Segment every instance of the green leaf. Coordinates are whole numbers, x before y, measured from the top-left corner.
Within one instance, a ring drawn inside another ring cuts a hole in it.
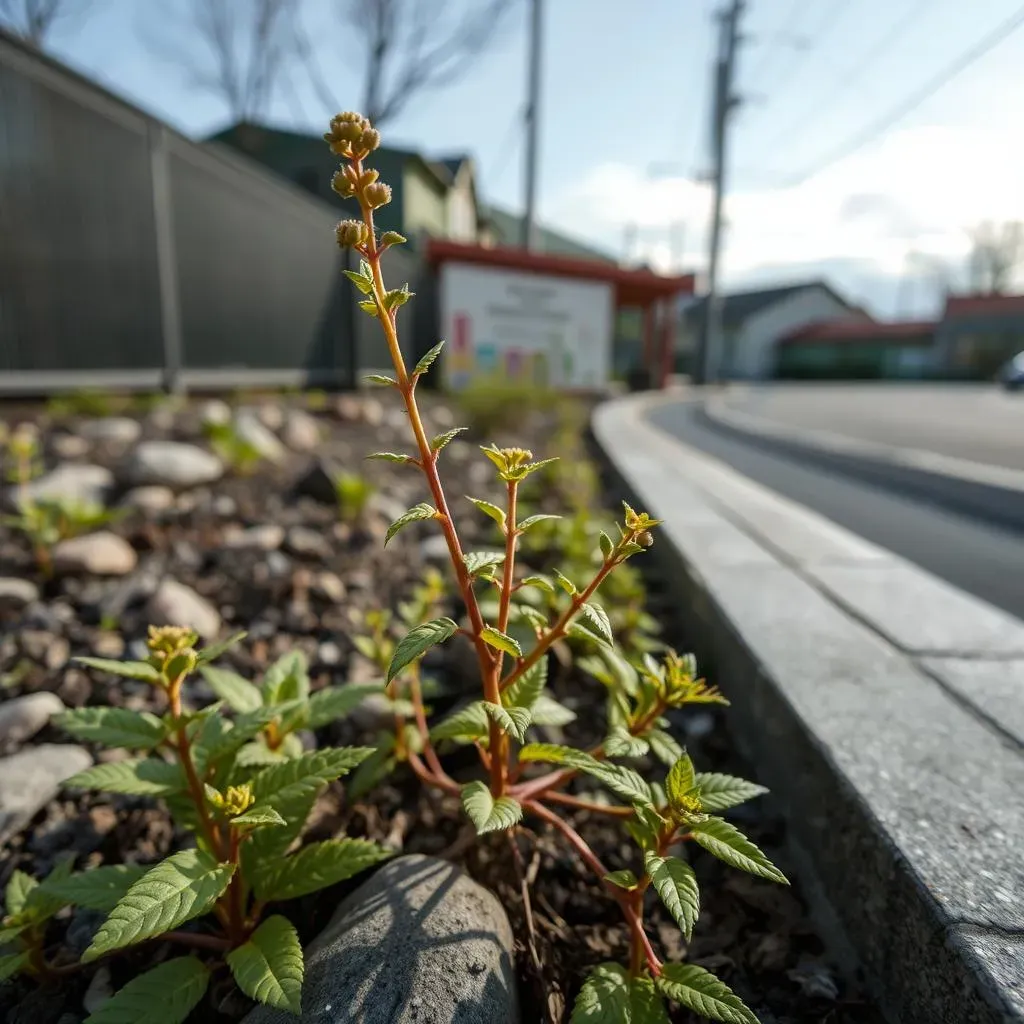
[[[349,801],[353,802],[369,792],[393,771],[397,763],[394,753],[394,737],[386,737],[381,744],[353,773],[346,784],[346,795]]]
[[[418,362],[412,374],[417,377],[425,373],[430,367],[436,359],[444,346],[445,341],[441,340],[422,357]]]
[[[357,304],[361,310],[371,315],[376,315],[377,311],[377,306],[376,297],[374,296],[373,298],[360,301]]]
[[[372,280],[367,280],[360,272],[346,269],[342,272],[347,278],[355,284],[360,293],[367,295],[371,293],[373,288],[373,284]]]
[[[524,673],[510,686],[502,692],[502,703],[507,707],[512,706],[533,709],[541,695],[547,681],[548,669],[548,660],[546,656],[541,658]]]
[[[498,830],[506,830],[513,827],[522,818],[522,806],[510,796],[503,796],[495,800],[488,787],[484,782],[478,780],[463,786],[461,796],[463,807],[476,828],[479,835]]]
[[[269,667],[264,675],[260,688],[264,705],[277,705],[296,700],[306,700],[309,695],[309,686],[308,663],[305,655],[300,649],[286,652]]]
[[[437,509],[427,503],[420,503],[408,510],[388,527],[385,537],[384,546],[404,527],[414,522],[433,519],[438,517]]]
[[[104,954],[145,940],[172,929],[208,911],[228,886],[235,869],[233,864],[220,864],[212,857],[194,848],[174,854],[154,867],[132,885],[118,902],[81,958],[83,962],[91,961]]]
[[[483,701],[484,710],[505,732],[510,734],[522,743],[525,738],[525,734],[531,720],[531,714],[529,708],[515,707],[506,708],[498,704]]]
[[[559,515],[547,514],[537,514],[528,517],[516,525],[519,532],[524,532],[528,530],[533,526],[545,521],[557,520],[563,517]]]
[[[338,883],[391,856],[391,852],[369,841],[346,838],[315,843],[305,846],[289,857],[259,864],[253,878],[254,889],[258,898],[265,901],[297,898]]]
[[[29,952],[24,952],[7,955],[0,955],[0,983],[9,978],[13,977],[23,969],[29,963]]]
[[[601,782],[623,799],[633,803],[650,804],[652,800],[651,789],[638,773],[627,767],[600,761],[581,751],[553,744],[528,744],[519,751],[519,761],[538,761],[563,764],[584,772]]]
[[[430,731],[431,740],[455,739],[472,740],[488,736],[489,718],[483,701],[477,701],[455,712],[443,720]]]
[[[393,245],[405,243],[408,240],[398,232],[389,230],[385,232],[381,235],[380,242],[380,247],[389,247]]]
[[[495,521],[503,531],[505,530],[506,515],[504,511],[492,503],[481,499],[472,498],[467,496],[467,499],[482,512]]]
[[[595,767],[600,767],[600,762],[587,753],[568,747],[555,744],[531,743],[521,749],[518,756],[520,761],[562,764],[587,772]]]
[[[204,721],[193,742],[192,749],[193,760],[198,773],[205,774],[209,766],[234,753],[260,733],[263,728],[277,717],[277,709],[262,706],[253,711],[239,715],[233,722],[217,713]]]
[[[505,553],[498,552],[477,551],[464,554],[463,559],[470,576],[476,576],[494,569],[505,561]]]
[[[393,387],[397,385],[397,382],[392,378],[385,375],[377,374],[368,374],[370,375],[365,375],[363,379],[368,382],[380,385]]]
[[[532,725],[543,726],[562,727],[576,720],[577,716],[575,712],[556,701],[548,695],[542,693],[531,708],[532,716]]]
[[[516,640],[492,626],[485,626],[481,632],[481,639],[491,647],[517,657],[522,657],[522,650]]]
[[[604,962],[592,970],[575,1001],[570,1024],[669,1024],[669,1018],[650,978],[643,976],[630,979],[627,969],[617,964]]]
[[[727,986],[711,973],[693,964],[664,964],[661,976],[654,982],[657,990],[663,995],[704,1017],[733,1024],[758,1024],[757,1018]]]
[[[596,634],[603,640],[610,644],[614,641],[611,625],[607,613],[597,603],[589,602],[582,605],[579,611],[579,616],[585,626],[592,632]]]
[[[716,773],[697,773],[696,782],[703,809],[708,812],[719,812],[738,805],[750,799],[768,793],[767,788],[734,776]]]
[[[717,817],[710,817],[705,821],[688,825],[694,840],[716,857],[729,865],[766,879],[784,884],[789,884],[783,873],[771,863],[762,851],[729,822]]]
[[[699,893],[696,877],[690,865],[675,857],[662,857],[648,850],[645,856],[645,868],[663,903],[689,941],[699,913]]]
[[[236,827],[243,826],[252,827],[275,826],[282,826],[287,824],[284,818],[270,806],[260,806],[256,805],[241,814],[231,818],[231,824]]]
[[[180,766],[168,763],[156,758],[144,758],[97,764],[64,780],[63,786],[134,795],[166,796],[186,789],[186,780]]]
[[[101,912],[110,913],[132,885],[145,875],[147,868],[135,865],[107,865],[59,879],[48,878],[39,886],[43,892],[66,903]]]
[[[227,954],[227,963],[238,986],[247,995],[258,1002],[297,1015],[301,1015],[301,997],[304,974],[303,952],[296,929],[284,916],[274,915],[262,922],[245,943]]]
[[[236,645],[240,642],[247,636],[247,632],[240,631],[233,634],[223,641],[205,646],[197,652],[197,659],[199,663],[209,662],[219,657],[232,647]]]
[[[400,464],[410,464],[417,461],[411,456],[406,454],[395,453],[387,451],[383,451],[370,454],[364,457],[368,460],[386,461],[391,463]]]
[[[40,884],[31,876],[25,872],[19,870],[15,870],[8,881],[5,889],[4,898],[6,915],[12,917],[21,913],[24,908],[30,892]]]
[[[547,577],[539,575],[530,575],[520,581],[520,586],[525,587],[530,586],[538,588],[552,594],[556,591],[553,584]]]
[[[68,733],[83,741],[97,743],[112,747],[124,747],[136,749],[151,749],[161,743],[168,735],[168,728],[158,717],[147,712],[139,712],[122,708],[93,706],[68,710],[54,717],[54,722]]]
[[[396,309],[407,303],[415,294],[410,291],[408,283],[404,283],[401,287],[387,291],[385,295],[384,308],[388,310]]]
[[[258,740],[245,743],[238,751],[234,764],[239,768],[255,768],[276,765],[288,760],[280,750],[270,750],[264,742]]]
[[[386,675],[386,682],[390,683],[406,666],[426,652],[429,648],[450,638],[458,629],[457,623],[446,617],[440,617],[416,627],[407,634],[397,645]]]
[[[670,767],[683,755],[684,749],[667,731],[653,729],[644,735],[649,743],[652,751],[660,761]],[[707,808],[711,810],[718,808]]]
[[[697,808],[692,806],[692,799],[696,785],[695,770],[691,759],[684,751],[670,769],[666,778],[665,787],[669,804],[673,811],[684,814],[694,812]]]
[[[161,677],[159,671],[145,661],[120,661],[108,659],[89,657],[75,657],[74,661],[80,664],[115,675],[152,683],[160,682]]]
[[[610,557],[614,549],[614,543],[605,531],[602,530],[599,535],[599,539],[600,549],[605,560]]]
[[[431,451],[436,452],[442,449],[461,433],[467,430],[467,427],[458,427],[435,436],[430,442]]]
[[[351,683],[342,686],[325,688],[313,694],[309,701],[309,728],[316,729],[347,714],[362,702],[367,696],[384,692],[383,683],[369,683],[361,684]]]
[[[608,873],[604,876],[604,880],[628,891],[633,889],[637,886],[638,881],[633,871],[627,869],[623,869]]]
[[[167,961],[135,978],[102,1004],[97,1010],[86,1019],[85,1024],[182,1024],[204,996],[210,979],[210,972],[197,957],[189,956]]]
[[[604,741],[604,748],[607,755],[615,757],[636,758],[645,755],[648,751],[649,745],[646,739],[632,735],[625,726],[615,726]]]
[[[262,706],[263,700],[258,687],[235,672],[210,665],[204,664],[199,667],[201,675],[217,696],[235,711],[243,713],[254,711]]]
[[[577,593],[577,587],[562,573],[556,568],[553,573],[558,583],[567,594],[574,597]]]

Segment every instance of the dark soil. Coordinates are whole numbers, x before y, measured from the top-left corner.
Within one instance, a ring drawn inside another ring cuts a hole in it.
[[[413,526],[382,547],[383,514],[373,513],[359,529],[338,528],[335,509],[291,493],[302,458],[282,468],[226,479],[187,512],[148,518],[136,514],[115,526],[140,552],[140,570],[168,573],[217,603],[229,628],[249,629],[250,637],[226,662],[241,672],[256,673],[283,651],[299,645],[311,656],[315,686],[349,680],[356,610],[393,605],[408,596],[425,563],[421,541],[429,532]],[[513,918],[525,1023],[568,1020],[573,1000],[590,966],[628,957],[627,933],[616,905],[556,836],[527,820],[514,841],[505,836],[476,840],[455,799],[424,790],[404,769],[362,799],[349,805],[340,783],[328,788],[311,815],[308,839],[363,835],[402,849],[450,857],[496,893]],[[687,959],[714,971],[741,995],[765,1024],[880,1024],[882,1019],[853,980],[841,977],[809,920],[798,882],[788,889],[730,870],[699,849],[691,854],[701,887],[702,915],[689,944],[652,894],[647,918],[655,945],[666,960]],[[129,595],[118,607],[116,585],[89,580],[42,581],[21,541],[0,529],[0,575],[23,574],[43,586],[46,611],[0,621],[0,674],[9,674],[0,698],[40,689],[55,690],[68,705],[117,703],[145,709],[154,697],[144,685],[107,682],[66,664],[68,656],[116,649],[122,635],[130,652],[145,633],[141,602]],[[182,844],[162,806],[144,798],[89,796],[56,798],[0,854],[0,887],[15,868],[44,875],[61,854],[74,853],[77,867],[158,860]],[[401,450],[405,434],[391,406],[384,426],[328,420],[332,435],[324,450],[337,461],[374,479],[388,498],[406,505],[422,500],[421,485],[412,469],[360,461],[364,453],[379,449]],[[83,999],[97,969],[93,965],[40,988],[21,980],[0,985],[0,1017],[12,1024],[74,1024],[84,1019]],[[270,567],[265,552],[222,552],[218,543],[227,525],[267,523],[314,528],[326,542],[317,558],[289,557]],[[680,714],[677,730],[700,769],[750,776],[729,742],[725,711]],[[494,539],[458,496],[497,497],[473,465],[468,448],[452,446],[444,474],[453,509],[467,529],[470,546],[490,546]],[[636,849],[619,824],[580,813],[571,820],[609,868],[637,867]],[[762,800],[730,814],[749,836],[784,868],[785,826]],[[472,667],[455,644],[428,663],[431,676],[443,684],[434,712],[453,706],[473,684]],[[552,691],[558,699],[581,710],[604,704],[604,689],[565,660],[553,659]],[[364,880],[359,878],[285,906],[306,941],[323,927],[337,902]],[[52,955],[70,964],[89,942],[99,915],[77,911],[54,920],[49,937]],[[205,1005],[189,1019],[198,1023],[237,1020],[249,1007],[221,969]],[[152,942],[109,963],[114,989],[176,950]],[[603,715],[582,714],[565,732],[567,742],[586,747],[602,740]],[[348,593],[339,607],[310,590],[310,576],[325,569],[340,577]],[[370,741],[350,720],[324,729],[316,738],[321,745]],[[552,423],[540,417],[513,437],[542,455]],[[444,757],[450,772],[459,780],[476,777],[475,755],[464,750]],[[671,610],[652,592],[651,608],[675,645],[685,649],[685,638],[674,637]],[[33,742],[67,742],[57,729],[48,727]],[[528,920],[521,894],[523,874],[528,878],[532,913]],[[59,662],[47,653],[58,640],[68,646]],[[341,658],[324,661],[324,643],[337,645]],[[555,493],[541,498],[548,511],[559,511]],[[703,1019],[676,1009],[675,1024]],[[47,634],[50,642],[24,641],[33,631]],[[192,428],[178,426],[175,435],[195,439]],[[199,703],[207,697],[200,683],[192,693]]]

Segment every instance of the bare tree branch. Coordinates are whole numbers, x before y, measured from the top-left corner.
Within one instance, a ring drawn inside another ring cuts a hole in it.
[[[41,47],[56,22],[74,13],[81,13],[89,6],[90,0],[0,0],[0,21],[15,33],[36,47]]]
[[[1018,221],[1010,221],[998,225],[986,220],[969,231],[973,246],[969,258],[969,274],[972,289],[978,292],[1004,293],[1013,285],[1015,274],[1024,262],[1024,224]]]

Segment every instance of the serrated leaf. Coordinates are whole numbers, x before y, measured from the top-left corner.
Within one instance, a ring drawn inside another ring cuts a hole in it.
[[[575,596],[577,593],[576,585],[563,574],[559,570],[555,569],[553,573],[558,583],[565,592],[571,596]]]
[[[481,631],[480,637],[486,643],[493,648],[517,657],[522,657],[522,650],[516,640],[492,626],[485,626]]]
[[[610,731],[603,744],[606,753],[610,756],[614,757],[635,758],[643,756],[648,752],[649,745],[645,738],[634,736],[624,726],[617,726]]]
[[[350,683],[340,686],[323,688],[312,695],[309,700],[309,728],[316,729],[347,714],[360,704],[364,699],[372,694],[384,693],[384,686],[380,683]]]
[[[209,766],[234,753],[260,733],[267,724],[275,719],[278,710],[261,706],[253,711],[239,715],[233,722],[218,714],[207,719],[193,741],[192,748],[193,761],[198,773],[204,776]]]
[[[185,777],[180,767],[155,758],[144,758],[97,764],[64,780],[63,786],[134,795],[164,796],[179,792],[186,787]]]
[[[512,707],[506,708],[498,704],[483,701],[484,711],[505,731],[521,742],[525,740],[525,733],[530,724],[531,716],[529,708],[519,707]]]
[[[256,870],[253,881],[254,889],[258,898],[265,901],[293,899],[319,890],[347,879],[388,857],[393,856],[392,852],[366,840],[346,838],[313,843],[300,849],[289,857],[270,862],[262,862]]]
[[[265,743],[258,741],[246,742],[238,751],[234,762],[238,768],[260,768],[279,764],[286,759],[280,751],[270,750]]]
[[[610,644],[614,641],[611,625],[607,613],[597,603],[589,602],[583,604],[579,610],[579,618],[588,629]]]
[[[496,801],[484,782],[478,780],[463,786],[461,796],[463,807],[476,828],[479,835],[498,830],[506,830],[518,823],[522,816],[522,806],[510,796],[501,796]]]
[[[614,543],[605,531],[602,530],[599,535],[599,539],[600,549],[605,560],[610,557],[614,549]]]
[[[705,821],[688,825],[694,839],[716,857],[729,865],[766,879],[784,884],[789,884],[783,873],[771,863],[763,852],[730,823],[721,818],[711,817]]]
[[[436,452],[441,450],[461,433],[467,430],[467,427],[457,427],[437,435],[430,441],[430,445],[431,451]]]
[[[547,577],[539,575],[530,575],[521,580],[519,585],[523,587],[532,586],[553,594],[555,590],[553,583]]]
[[[394,770],[397,760],[393,753],[394,749],[394,737],[388,737],[389,741],[382,744],[353,772],[346,784],[346,795],[349,801],[355,801],[370,791]]]
[[[653,729],[645,735],[655,756],[664,764],[670,767],[674,764],[684,752],[683,747],[667,732],[663,730]]]
[[[418,362],[413,372],[414,376],[419,376],[426,372],[437,358],[445,344],[445,340],[441,340],[426,353]]]
[[[158,670],[146,662],[140,661],[120,661],[109,659],[90,657],[75,657],[74,661],[87,667],[107,672],[122,677],[153,683],[161,681],[161,676]]]
[[[82,962],[91,961],[104,954],[145,940],[172,929],[208,911],[227,887],[236,867],[231,864],[220,864],[212,857],[194,848],[174,854],[151,869],[131,886],[115,906],[82,956]]]
[[[703,1017],[732,1024],[758,1024],[757,1018],[727,986],[711,973],[693,964],[665,964],[660,976],[655,982],[656,989],[666,997],[692,1010]]]
[[[716,773],[696,773],[696,783],[703,808],[707,812],[716,813],[738,805],[750,799],[768,793],[767,788],[734,776]]]
[[[204,996],[210,979],[210,972],[197,957],[189,956],[170,960],[136,977],[108,999],[86,1019],[85,1024],[182,1024]]]
[[[678,925],[687,939],[691,938],[693,927],[699,915],[699,892],[696,877],[690,865],[676,857],[662,857],[649,850],[645,856],[645,868],[664,905]]]
[[[623,869],[608,873],[604,876],[604,880],[618,887],[628,891],[636,888],[638,881],[633,871],[627,869]]]
[[[267,706],[278,705],[297,700],[304,701],[309,697],[309,679],[307,658],[301,650],[293,650],[287,652],[275,661],[266,671],[260,686],[263,702]]]
[[[369,454],[364,457],[368,460],[386,461],[397,464],[408,464],[417,462],[411,455],[382,451]]]
[[[373,282],[367,280],[360,272],[346,269],[342,272],[347,278],[355,284],[360,293],[366,295],[370,294],[373,288]]]
[[[523,478],[559,460],[559,457],[554,457],[533,462],[521,468],[520,473]]]
[[[600,761],[588,754],[566,747],[553,744],[528,744],[519,751],[519,760],[564,764],[587,774],[601,782],[623,799],[633,803],[650,804],[652,800],[651,789],[638,773],[627,767]]]
[[[528,517],[517,524],[517,528],[520,532],[524,532],[528,530],[532,527],[542,522],[556,520],[563,518],[562,516],[551,514],[537,514]]]
[[[440,617],[413,628],[397,645],[386,675],[386,682],[390,683],[406,666],[426,652],[429,648],[450,638],[458,629],[457,623],[446,617]]]
[[[284,818],[276,810],[269,806],[253,806],[241,814],[231,818],[231,825],[237,827],[248,827],[283,826],[287,824]]]
[[[472,740],[488,736],[489,718],[483,701],[476,701],[471,704],[455,712],[443,720],[430,731],[431,740],[455,739]]]
[[[156,716],[147,712],[138,712],[123,708],[94,706],[68,710],[53,718],[54,723],[71,735],[86,742],[92,742],[111,747],[123,747],[135,749],[151,749],[161,743],[168,734],[167,726]]]
[[[476,576],[501,564],[505,561],[505,553],[497,552],[477,551],[464,554],[463,559],[470,576]]]
[[[259,1003],[297,1015],[301,1015],[301,997],[304,974],[303,952],[296,929],[284,916],[273,915],[260,924],[245,943],[227,954],[226,961],[237,984],[244,993]]]
[[[467,496],[467,499],[479,510],[488,516],[498,524],[504,532],[506,520],[506,515],[504,511],[492,503],[481,499],[472,498]]]
[[[364,375],[363,379],[368,382],[384,386],[396,386],[397,382],[392,378],[385,375],[377,374]]]
[[[612,963],[604,963],[595,967],[587,978],[574,1004],[570,1024],[669,1024],[668,1015],[651,979],[642,975],[631,979],[625,967]]]
[[[546,656],[541,658],[525,672],[510,686],[502,692],[502,703],[507,707],[513,706],[532,709],[539,699],[547,682],[548,670],[548,660]]]
[[[96,868],[61,879],[47,878],[40,886],[41,890],[67,903],[92,910],[109,913],[134,883],[144,876],[148,869],[135,865],[109,865]]]
[[[370,315],[376,315],[377,311],[377,306],[376,297],[370,299],[359,301],[357,302],[358,308]]]
[[[685,750],[672,766],[667,775],[665,783],[665,789],[669,804],[673,810],[679,813],[690,813],[697,809],[692,805],[696,782],[694,766]]]
[[[251,682],[235,672],[210,665],[202,664],[199,668],[200,674],[218,697],[234,710],[241,713],[254,711],[264,704],[259,688]]]
[[[539,609],[526,604],[514,602],[510,606],[510,621],[516,623],[523,622],[536,629],[545,629],[548,624],[548,615]]]
[[[31,875],[19,870],[15,870],[9,879],[5,888],[4,901],[6,915],[12,917],[21,913],[25,906],[29,893],[38,886],[38,882]]]
[[[433,519],[438,516],[437,510],[427,503],[420,503],[408,510],[391,524],[387,529],[384,542],[385,546],[400,530],[411,523]]]
[[[219,657],[232,647],[242,641],[247,635],[247,631],[240,631],[233,634],[223,641],[208,645],[197,652],[197,659],[199,663],[209,662]]]
[[[576,720],[577,716],[575,712],[556,701],[548,695],[542,693],[531,708],[532,716],[532,725],[541,726],[562,727]]]
[[[408,240],[402,235],[395,231],[390,230],[385,232],[381,235],[380,242],[380,247],[389,247],[393,245],[405,243]]]
[[[9,978],[13,977],[29,964],[29,952],[22,952],[8,955],[0,955],[0,983]]]

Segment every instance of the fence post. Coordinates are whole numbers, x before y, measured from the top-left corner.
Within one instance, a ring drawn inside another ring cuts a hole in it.
[[[174,235],[174,224],[170,180],[168,133],[163,125],[150,120],[147,131],[147,137],[150,157],[151,184],[154,218],[156,259],[160,301],[164,383],[165,389],[172,394],[182,392],[182,342],[180,296]]]

